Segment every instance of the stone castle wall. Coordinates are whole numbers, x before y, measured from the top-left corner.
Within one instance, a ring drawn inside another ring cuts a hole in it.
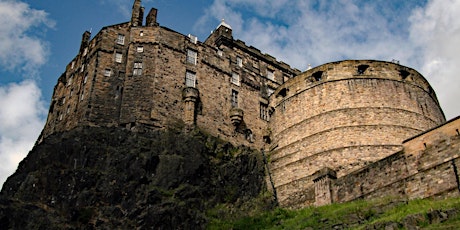
[[[345,61],[326,64],[310,70],[283,84],[272,96],[271,105],[276,109],[271,118],[270,128],[273,139],[270,167],[280,203],[288,206],[313,204],[314,200],[303,195],[307,188],[313,186],[313,173],[324,167],[329,167],[335,170],[338,177],[343,176],[402,149],[401,141],[444,122],[444,116],[432,89],[423,77],[416,71],[393,63],[377,61],[362,60],[360,61]]]
[[[231,27],[223,21],[204,42],[160,26],[156,21],[157,10],[153,8],[147,15],[147,23],[143,25],[143,7],[135,0],[131,22],[104,27],[92,40],[88,31],[84,33],[79,53],[68,65],[55,87],[46,124],[39,141],[52,133],[70,130],[79,126],[114,126],[141,132],[178,125],[196,126],[212,135],[219,137],[236,145],[244,145],[263,150],[269,155],[268,171],[281,206],[300,207],[314,204],[318,205],[355,199],[359,196],[379,196],[383,190],[373,191],[373,183],[380,187],[383,181],[373,181],[375,176],[391,175],[395,182],[388,184],[392,189],[389,194],[407,193],[397,186],[410,186],[409,182],[398,179],[410,174],[404,167],[409,157],[403,153],[403,140],[443,123],[445,119],[434,92],[427,81],[415,70],[390,62],[367,60],[352,60],[329,63],[310,69],[303,73],[239,40],[233,40]],[[352,180],[363,180],[363,185],[359,188],[350,187]],[[358,169],[369,166],[380,169],[356,173]],[[190,73],[194,76],[193,84],[187,78]]]
[[[268,95],[287,79],[300,72],[252,47],[248,47],[241,41],[234,40],[229,26],[222,23],[210,37],[203,43],[164,27],[159,26],[153,18],[148,18],[148,26],[135,21],[104,27],[91,41],[87,38],[83,39],[80,51],[76,58],[67,66],[66,71],[59,79],[55,89],[47,123],[42,134],[42,139],[51,133],[69,130],[79,125],[118,126],[144,132],[150,129],[163,129],[183,122],[198,126],[209,133],[227,140],[237,145],[246,145],[259,149],[263,147],[269,119],[268,108]],[[186,85],[186,73],[192,73],[196,78],[192,87],[196,95],[186,95],[190,87]],[[190,51],[196,55],[191,62],[189,55]],[[133,20],[139,17],[133,10]],[[238,78],[231,79],[236,73]],[[262,108],[265,116],[260,115]],[[121,35],[124,41],[119,41]],[[268,76],[269,71],[274,74]]]
[[[447,197],[460,195],[459,171],[460,155],[460,118],[458,117],[443,125],[408,140],[403,143],[404,149],[368,166],[351,173],[336,180],[332,179],[330,193],[332,197],[332,202],[345,202],[363,198],[367,199],[392,196],[397,197],[401,197],[410,199],[432,197]]]

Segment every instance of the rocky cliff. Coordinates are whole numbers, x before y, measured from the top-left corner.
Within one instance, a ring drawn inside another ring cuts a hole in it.
[[[264,165],[261,153],[246,147],[235,147],[228,143],[197,130],[185,131],[181,129],[163,131],[135,132],[118,128],[82,127],[67,132],[54,134],[35,146],[25,159],[21,162],[17,170],[4,184],[0,197],[0,229],[94,229],[132,229],[136,228],[147,229],[193,229],[205,227],[208,220],[206,212],[220,204],[242,204],[257,197],[266,190],[264,178]]]

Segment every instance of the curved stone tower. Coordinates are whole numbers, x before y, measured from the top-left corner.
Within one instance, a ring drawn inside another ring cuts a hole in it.
[[[419,133],[444,122],[445,118],[432,88],[423,76],[413,69],[390,62],[367,60],[348,60],[325,64],[307,71],[281,85],[270,98],[270,105],[274,109],[270,123],[271,141],[270,156],[270,168],[280,204],[291,207],[311,205],[314,201],[313,173],[325,167],[333,169],[339,178],[370,163],[383,158],[402,149],[402,141]]]

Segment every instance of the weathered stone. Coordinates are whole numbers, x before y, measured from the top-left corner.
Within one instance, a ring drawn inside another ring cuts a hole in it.
[[[173,229],[202,228],[207,224],[206,211],[221,203],[242,203],[257,197],[264,191],[264,167],[260,153],[245,147],[236,147],[195,130],[191,132],[173,131],[155,131],[142,134],[119,128],[81,127],[66,132],[49,135],[42,143],[37,145],[21,163],[16,173],[7,179],[0,196],[0,224],[3,229],[35,229],[39,228],[54,229],[62,229],[66,226],[81,226],[87,228],[121,228],[125,229],[140,228],[169,228]]]
[[[49,172],[16,175],[15,180],[23,186],[45,184],[49,190],[72,195],[72,203],[63,203],[61,208],[76,218],[89,218],[90,210],[72,208],[77,204],[98,202],[99,197],[91,196],[91,188],[97,188],[97,194],[106,192],[105,202],[119,204],[121,209],[131,210],[139,204],[126,198],[152,184],[157,187],[149,189],[145,196],[157,205],[175,205],[174,209],[186,213],[187,207],[170,201],[176,196],[190,197],[191,206],[198,205],[198,200],[210,194],[201,193],[200,187],[207,184],[200,177],[210,172],[208,156],[218,161],[232,161],[237,154],[244,168],[258,163],[239,154],[250,150],[242,148],[236,153],[228,153],[236,146],[247,146],[251,149],[263,150],[268,155],[267,180],[280,205],[295,208],[361,199],[388,196],[411,198],[459,196],[460,186],[458,171],[460,118],[444,123],[445,119],[434,92],[426,79],[415,70],[391,62],[368,60],[348,60],[324,64],[302,73],[286,64],[233,37],[231,26],[223,21],[203,43],[191,35],[186,36],[159,25],[156,20],[157,9],[150,10],[144,25],[141,0],[135,0],[130,22],[103,27],[91,40],[89,31],[83,34],[79,53],[67,66],[55,87],[46,124],[36,146],[55,141],[54,145],[67,155],[52,156],[53,162],[37,158],[36,164],[26,163],[32,172],[43,165],[59,169],[63,178],[71,178],[65,181]],[[75,130],[83,127],[114,128],[96,138],[102,145],[89,147],[78,135],[72,136],[76,144],[70,147],[58,143],[66,141],[50,137]],[[215,141],[189,142],[178,145],[173,140],[184,131],[193,131],[196,127],[210,135],[225,140],[228,144],[219,144]],[[36,200],[42,195],[41,202],[53,204],[66,197],[42,192],[26,192],[20,195],[23,201]],[[216,191],[224,188],[226,194],[213,202],[234,200],[242,195],[234,183],[227,183],[225,177]],[[238,174],[242,183],[256,182],[250,175],[242,176],[245,169],[223,164],[217,171],[223,175]],[[167,129],[181,130],[160,143],[142,137]],[[107,150],[121,144],[136,144],[136,148],[123,150],[125,154],[113,154]],[[100,170],[89,171],[84,169],[103,159]],[[125,135],[118,133],[117,129],[130,132],[136,140],[127,141]],[[167,200],[156,198],[166,196],[165,191],[182,186],[183,189],[173,190]],[[324,174],[313,174],[326,167],[331,169]],[[167,210],[169,220],[176,220],[171,210]],[[203,151],[210,148],[215,150],[205,152],[210,155],[202,156]],[[129,181],[129,189],[119,181]],[[108,183],[113,190],[101,189]],[[82,191],[75,196],[76,185]],[[73,165],[74,171],[62,169]],[[128,175],[117,173],[129,169]],[[169,154],[147,154],[162,151]]]

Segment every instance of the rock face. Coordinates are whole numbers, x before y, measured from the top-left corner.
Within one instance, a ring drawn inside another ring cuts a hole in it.
[[[207,224],[206,211],[218,204],[246,201],[256,197],[265,190],[264,173],[264,166],[260,152],[244,147],[234,147],[228,143],[207,135],[197,130],[187,131],[160,131],[141,133],[118,128],[86,127],[52,135],[36,146],[20,164],[16,173],[11,176],[3,186],[0,197],[0,229],[47,229],[104,228],[109,229],[160,228],[165,229],[202,228]]]

